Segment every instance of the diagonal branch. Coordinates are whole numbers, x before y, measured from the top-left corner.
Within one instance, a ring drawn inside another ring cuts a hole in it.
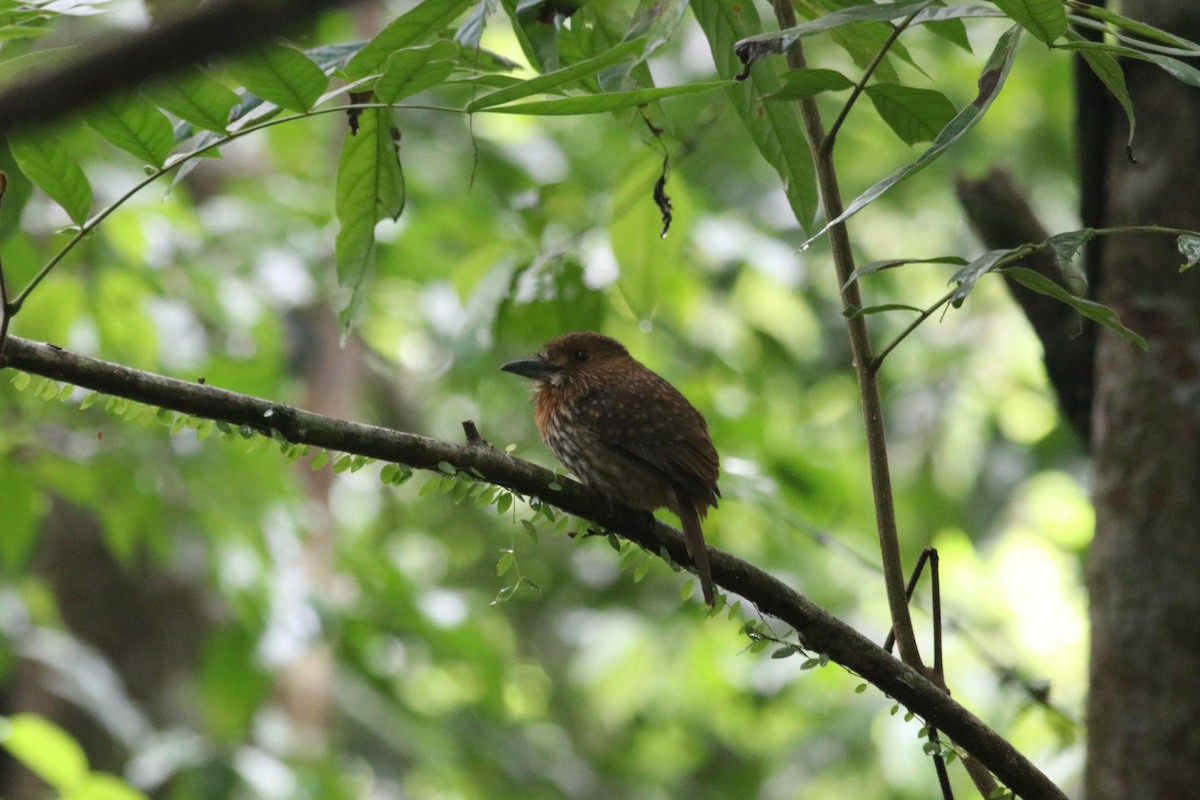
[[[479,441],[459,444],[334,418],[202,384],[179,380],[73,354],[60,348],[10,336],[0,365],[166,409],[277,434],[287,440],[435,471],[443,461],[460,471],[527,496],[536,496],[569,513],[589,519],[655,553],[682,564],[690,564],[681,533],[646,514],[614,504],[609,498],[535,465],[510,456]],[[712,547],[709,552],[714,581],[797,630],[807,648],[819,651],[868,681],[960,744],[1023,798],[1066,800],[1061,791],[1014,747],[920,673],[896,659],[862,635],[762,569]]]
[[[16,127],[48,123],[79,110],[114,90],[135,86],[149,77],[164,74],[213,56],[232,53],[283,34],[316,17],[320,12],[353,0],[220,0],[202,5],[199,10],[173,18],[169,22],[135,35],[126,34],[80,48],[87,54],[59,68],[39,72],[10,84],[0,94],[0,137]]]

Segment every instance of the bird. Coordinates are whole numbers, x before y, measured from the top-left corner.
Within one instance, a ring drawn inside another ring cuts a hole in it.
[[[547,342],[535,357],[505,363],[500,370],[535,380],[535,421],[544,442],[560,461],[586,485],[631,508],[651,512],[666,507],[680,518],[687,552],[695,567],[706,604],[716,607],[708,553],[701,526],[709,507],[718,507],[719,458],[703,415],[670,383],[635,359],[620,342],[594,331],[568,332]]]

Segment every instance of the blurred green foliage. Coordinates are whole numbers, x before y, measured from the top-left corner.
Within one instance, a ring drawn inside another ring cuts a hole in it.
[[[773,659],[742,631],[754,609],[708,618],[662,561],[586,534],[587,525],[449,478],[420,474],[393,487],[376,464],[339,472],[286,458],[275,444],[102,398],[81,410],[84,393],[9,372],[0,374],[0,601],[0,678],[9,714],[41,636],[88,639],[64,620],[57,570],[93,568],[47,561],[47,540],[77,535],[55,511],[66,504],[94,521],[117,569],[171,574],[197,599],[196,653],[172,665],[168,710],[156,707],[107,768],[156,796],[178,798],[931,797],[935,781],[913,722],[888,714],[893,703],[836,666],[802,670],[803,655]],[[563,67],[605,51],[634,24],[623,4],[590,4],[552,32],[527,16],[511,26],[503,3],[476,33],[496,71],[471,68],[466,44],[449,78],[402,99],[395,115],[404,213],[365,220],[372,267],[353,301],[335,266],[337,165],[348,126],[344,113],[296,117],[233,140],[119,203],[28,295],[11,332],[132,366],[451,440],[469,418],[493,444],[553,467],[535,433],[526,386],[497,369],[565,329],[603,329],[676,385],[705,413],[723,460],[722,503],[705,527],[711,543],[771,571],[878,640],[888,629],[857,399],[832,268],[823,240],[808,249],[781,185],[722,92],[682,95],[609,114],[534,117],[454,111],[508,80],[503,60]],[[1045,386],[1037,343],[995,279],[983,279],[964,305],[931,319],[890,356],[883,372],[901,531],[909,565],[926,545],[941,548],[949,683],[956,696],[1070,788],[1077,774],[1084,659],[1079,557],[1092,530],[1081,457]],[[1074,228],[1067,59],[1026,41],[1006,86],[980,125],[938,162],[860,213],[850,224],[859,260],[979,255],[952,198],[952,176],[1004,165],[1023,181],[1052,228]],[[14,295],[70,240],[72,216],[26,182],[6,149],[0,165],[13,178],[0,221],[5,279]],[[906,33],[885,78],[969,104],[982,60],[1006,25],[969,19],[970,51],[921,27]],[[713,58],[698,24],[688,16],[645,35],[662,46],[626,75],[600,74],[594,89],[713,81]],[[843,129],[836,155],[848,198],[919,155],[860,101]],[[296,54],[354,38],[366,19],[333,14],[297,43],[214,69],[209,78],[231,88],[270,77],[273,57],[298,70],[308,93],[280,97],[293,111],[311,108],[324,84]],[[55,132],[92,183],[92,215],[147,177],[140,164],[75,121]],[[864,278],[869,303],[926,306],[942,295],[954,267],[921,263]],[[810,64],[856,77],[884,23],[861,23],[838,38],[805,39]],[[150,702],[93,680],[104,658],[57,667],[87,691],[92,723],[116,732],[129,707]],[[652,193],[666,157],[673,217],[667,237]],[[873,316],[875,342],[885,344],[909,323],[909,311]],[[178,153],[212,138],[173,116]],[[104,15],[60,26],[64,42],[108,25]],[[339,351],[335,312],[354,306],[359,314]],[[37,51],[38,39],[5,42],[0,62]],[[229,114],[226,96],[210,87],[210,113]],[[1056,711],[1030,696],[1048,681]],[[830,118],[846,95],[819,96]]]

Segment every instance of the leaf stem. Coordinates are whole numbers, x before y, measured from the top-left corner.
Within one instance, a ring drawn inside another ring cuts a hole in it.
[[[920,314],[870,361],[870,371],[876,374],[880,368],[884,360],[899,344],[936,311],[950,301],[958,287],[948,292],[927,309],[922,310]]]
[[[831,154],[836,140],[837,135],[856,101],[865,90],[866,85],[883,61],[890,49],[915,18],[921,12],[918,10],[906,17],[899,23],[893,26],[889,35],[865,70],[861,78],[855,85],[846,101],[843,105],[838,115],[821,141],[820,148],[823,155]]]

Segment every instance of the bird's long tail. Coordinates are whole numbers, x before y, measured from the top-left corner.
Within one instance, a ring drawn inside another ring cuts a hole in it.
[[[705,602],[712,608],[715,604],[715,598],[707,549],[701,527],[699,514],[694,501],[677,493],[677,502],[686,549],[695,566]]]

